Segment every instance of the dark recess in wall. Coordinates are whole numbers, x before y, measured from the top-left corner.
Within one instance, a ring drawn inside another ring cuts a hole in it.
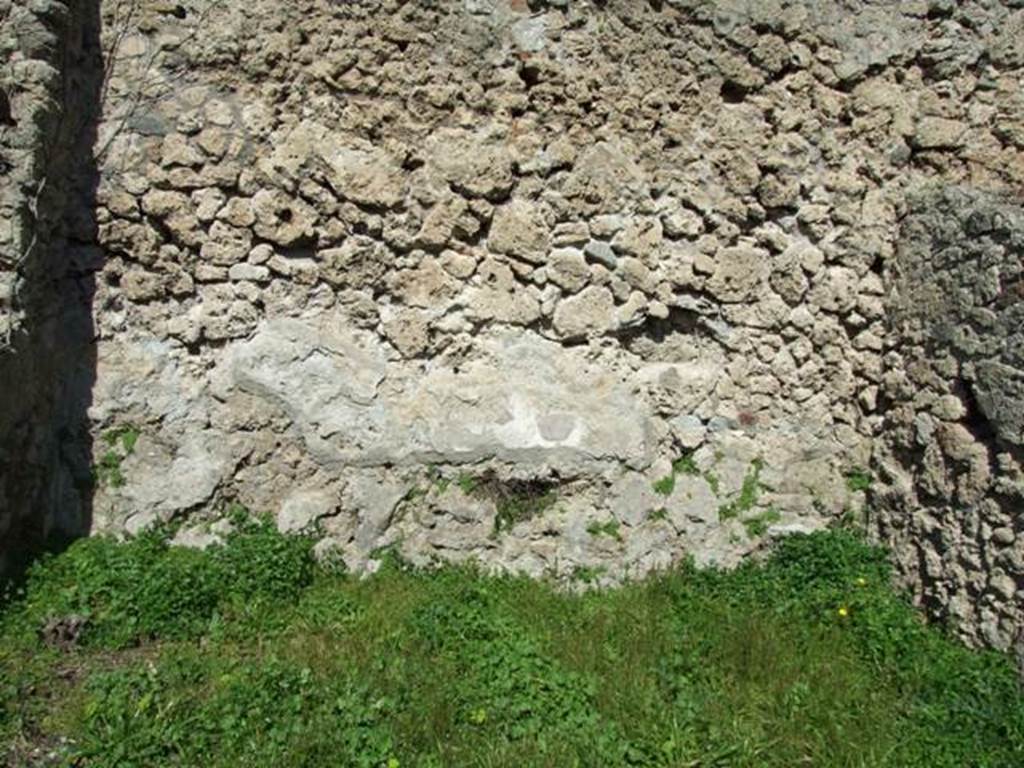
[[[98,262],[95,248],[97,171],[93,159],[103,73],[100,0],[74,0],[68,4],[38,4],[32,9],[54,36],[59,46],[47,55],[63,74],[58,112],[42,131],[43,146],[37,148],[45,184],[35,217],[20,217],[36,229],[37,245],[19,268],[20,308],[25,317],[8,351],[0,355],[0,381],[4,381],[4,397],[0,399],[0,495],[8,501],[3,513],[12,517],[11,527],[0,543],[0,578],[16,584],[27,566],[43,552],[58,551],[90,530],[92,514],[92,449],[87,414],[97,373],[92,306]],[[6,98],[0,105],[0,122],[15,126],[22,116],[12,114]]]

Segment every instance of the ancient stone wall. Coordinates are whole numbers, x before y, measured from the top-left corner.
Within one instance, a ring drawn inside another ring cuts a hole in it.
[[[917,300],[898,275],[942,293],[946,272],[929,272],[920,216],[951,215],[942,248],[975,237],[949,205],[918,203],[925,189],[975,189],[1011,208],[1024,189],[1024,10],[1019,2],[760,0],[547,0],[362,1],[108,0],[102,3],[103,111],[92,149],[100,170],[95,200],[80,198],[71,210],[92,212],[96,235],[76,241],[99,267],[93,309],[98,343],[92,402],[95,531],[135,531],[162,521],[180,522],[179,540],[198,544],[217,537],[235,503],[273,514],[284,530],[317,530],[322,551],[371,569],[381,548],[393,546],[415,562],[474,558],[510,570],[616,580],[692,555],[700,563],[733,564],[777,535],[859,518],[897,546],[903,574],[931,595],[913,561],[940,546],[909,523],[947,503],[918,495],[916,459],[885,434],[906,414],[932,408],[894,384]],[[1009,580],[982,592],[998,596],[998,638],[1021,622]],[[871,472],[880,475],[873,497],[898,500],[881,517],[865,512]],[[962,619],[968,636],[986,619],[976,590]],[[1013,238],[1000,236],[1002,270],[1013,262]],[[970,431],[973,410],[940,416]],[[917,339],[929,367],[946,354]],[[1019,559],[998,571],[1020,587]],[[1019,462],[1019,453],[998,447],[990,460]],[[984,364],[1016,365],[989,349]],[[975,381],[1017,381],[988,372]]]
[[[26,559],[48,540],[89,532],[90,442],[85,410],[94,371],[91,311],[91,273],[99,265],[83,262],[65,225],[66,204],[72,196],[84,202],[77,218],[87,221],[91,218],[89,138],[96,116],[99,78],[98,1],[0,0],[0,395],[0,573],[8,571],[12,562]],[[96,254],[95,233],[86,226],[81,237]]]
[[[874,452],[880,480],[873,506],[880,537],[892,545],[894,557],[909,587],[934,616],[947,619],[984,643],[1006,649],[1024,628],[1024,368],[1024,207],[974,190],[949,187],[921,192],[911,198],[896,255],[888,268],[889,326],[881,398],[886,416]]]

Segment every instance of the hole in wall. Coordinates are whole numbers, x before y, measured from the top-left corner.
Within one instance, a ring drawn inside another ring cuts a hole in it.
[[[671,355],[674,344],[682,341],[683,337],[691,337],[706,332],[701,326],[701,315],[696,311],[671,306],[668,318],[646,317],[643,322],[624,330],[617,335],[624,348],[644,359],[658,359],[665,354]]]
[[[953,15],[953,6],[945,6],[941,4],[933,4],[928,10],[926,14],[926,18],[932,21],[949,17]]]
[[[11,104],[7,93],[0,88],[0,125],[7,126],[16,126],[16,121],[13,117]]]
[[[878,275],[884,275],[885,260],[879,253],[872,262],[869,268],[870,271]]]
[[[730,104],[735,104],[742,103],[746,98],[748,94],[748,90],[734,81],[727,80],[723,82],[720,90],[720,94],[724,102]]]
[[[519,68],[518,75],[524,84],[527,90],[530,90],[541,82],[541,70],[537,65],[528,63],[523,65]]]
[[[425,160],[418,156],[410,155],[403,162],[402,169],[410,172],[417,170],[425,165]]]
[[[959,380],[955,388],[955,394],[959,395],[966,412],[962,421],[969,431],[980,441],[990,445],[996,442],[997,434],[995,429],[984,412],[970,383]]]
[[[540,478],[518,479],[499,479],[493,471],[489,470],[475,477],[465,475],[461,482],[464,492],[481,499],[487,499],[495,505],[496,517],[494,524],[494,534],[499,534],[515,526],[516,524],[542,515],[556,503],[559,482]]]

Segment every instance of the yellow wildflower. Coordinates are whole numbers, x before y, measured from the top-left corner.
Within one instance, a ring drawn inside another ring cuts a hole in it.
[[[847,617],[849,613],[847,606],[840,606],[837,612],[840,617]]]

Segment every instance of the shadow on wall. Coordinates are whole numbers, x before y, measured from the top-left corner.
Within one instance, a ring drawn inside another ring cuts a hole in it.
[[[1024,346],[1024,270],[1020,249],[1024,238],[1024,209],[1016,199],[970,187],[945,186],[924,189],[908,197],[908,214],[902,222],[896,255],[888,269],[887,331],[891,347],[879,397],[886,417],[874,448],[874,522],[877,535],[891,547],[897,570],[918,601],[934,618],[949,622],[968,641],[1005,649],[1016,643],[1024,654],[1024,521],[1019,513],[1024,495]]]
[[[44,551],[57,551],[91,530],[93,475],[88,414],[96,372],[96,352],[92,308],[96,275],[102,265],[102,255],[96,247],[96,189],[98,176],[93,157],[104,70],[100,34],[100,0],[71,0],[66,4],[55,2],[15,3],[11,25],[22,64],[29,63],[38,72],[61,72],[34,92],[27,87],[16,93],[5,145],[27,147],[28,151],[15,156],[14,171],[22,188],[14,225],[20,255],[28,254],[19,264],[17,309],[23,318],[8,350],[0,354],[0,575],[17,580],[34,558]]]

